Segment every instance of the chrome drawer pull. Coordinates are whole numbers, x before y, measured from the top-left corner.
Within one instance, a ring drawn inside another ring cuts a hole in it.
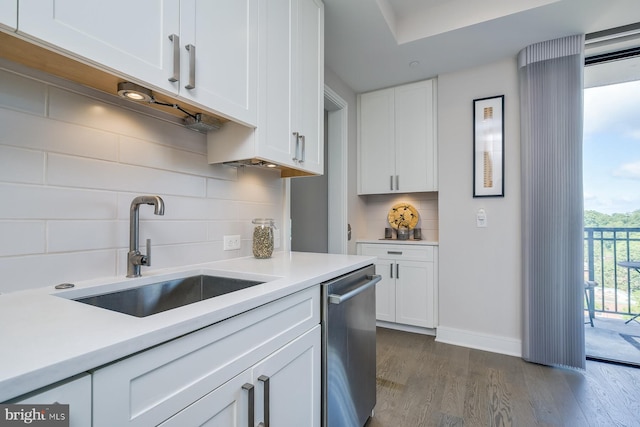
[[[264,422],[259,424],[258,426],[269,427],[269,377],[265,375],[262,375],[257,379],[264,384]]]
[[[173,74],[168,80],[171,82],[177,82],[180,78],[180,55],[179,36],[176,34],[172,34],[168,37],[173,43]]]
[[[242,387],[243,390],[248,390],[248,427],[254,427],[254,406],[255,408],[254,399],[254,386],[249,383],[245,383]]]
[[[402,251],[387,251],[387,254],[394,255],[402,255]]]
[[[185,85],[185,89],[195,89],[195,78],[196,80],[195,72],[195,68],[196,54],[195,45],[189,44],[185,47],[189,53],[189,81],[187,85]]]

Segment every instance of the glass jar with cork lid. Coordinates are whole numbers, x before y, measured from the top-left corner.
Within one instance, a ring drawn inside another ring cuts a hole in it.
[[[255,258],[262,259],[270,258],[272,255],[274,247],[274,229],[276,229],[274,220],[270,218],[257,218],[252,221],[254,225],[253,238],[253,253]]]

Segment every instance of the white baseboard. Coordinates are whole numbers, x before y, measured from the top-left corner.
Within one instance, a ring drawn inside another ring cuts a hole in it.
[[[420,327],[395,323],[391,322],[381,321],[376,321],[376,326],[380,327],[408,332],[421,334],[425,335],[436,336],[436,329]]]
[[[460,346],[518,357],[522,357],[522,344],[521,340],[463,330],[440,326],[437,328],[436,341],[438,342]]]

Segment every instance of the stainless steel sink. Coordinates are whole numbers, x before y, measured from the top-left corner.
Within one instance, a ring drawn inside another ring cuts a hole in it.
[[[75,299],[73,300],[86,304],[138,317],[144,317],[222,295],[264,283],[265,282],[205,275],[198,275],[184,278],[161,282],[115,292]]]

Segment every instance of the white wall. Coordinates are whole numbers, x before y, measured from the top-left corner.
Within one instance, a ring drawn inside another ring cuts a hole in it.
[[[505,354],[520,355],[521,349],[522,326],[521,279],[519,107],[516,58],[480,67],[438,76],[439,226],[440,244],[439,263],[439,326],[437,332],[437,341],[484,349]],[[472,192],[472,103],[475,99],[505,94],[505,198],[472,198]],[[475,222],[476,211],[481,208],[487,210],[488,228],[477,228]]]
[[[154,216],[152,207],[144,205],[140,208],[141,225],[140,240],[152,238],[154,269],[197,263],[251,254],[251,219],[255,217],[274,217],[282,223],[284,199],[283,182],[277,172],[208,165],[206,159],[206,137],[177,125],[80,94],[0,69],[0,293],[107,276],[125,276],[129,230],[129,207],[132,199],[139,194],[158,194],[165,200],[165,216]],[[242,250],[222,252],[222,236],[226,234],[241,234]]]

